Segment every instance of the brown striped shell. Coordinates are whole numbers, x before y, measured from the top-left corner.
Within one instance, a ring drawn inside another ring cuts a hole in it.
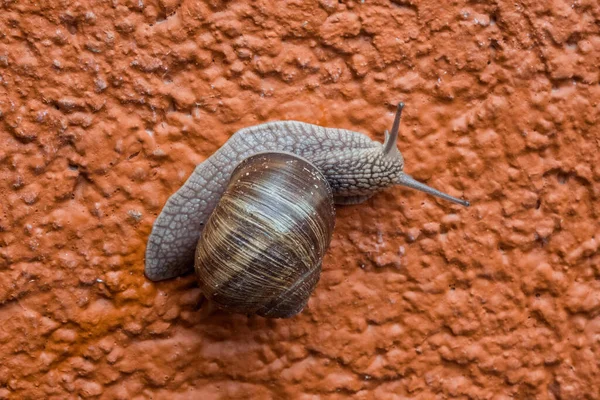
[[[233,172],[228,185],[218,204],[206,222],[196,249],[195,268],[201,290],[206,297],[218,307],[234,312],[277,318],[286,318],[298,314],[305,306],[320,277],[321,263],[331,241],[335,220],[334,202],[331,189],[326,179],[317,167],[299,156],[282,152],[269,152],[254,155],[242,161]]]

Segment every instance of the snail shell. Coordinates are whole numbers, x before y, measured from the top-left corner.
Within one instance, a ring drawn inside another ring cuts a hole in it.
[[[201,290],[206,297],[218,307],[234,312],[259,315],[267,317],[284,318],[298,314],[305,306],[320,277],[322,260],[331,242],[335,220],[334,202],[331,188],[321,171],[307,160],[299,156],[283,152],[269,152],[256,154],[243,160],[232,173],[230,180],[217,206],[207,220],[196,249],[195,258],[195,269]]]

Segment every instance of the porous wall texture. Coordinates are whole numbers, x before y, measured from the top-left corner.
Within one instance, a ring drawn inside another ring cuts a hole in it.
[[[104,399],[342,399],[464,398],[473,399],[600,399],[600,115],[600,6],[597,0],[501,0],[227,1],[211,0],[5,1],[0,2],[0,398],[19,399],[99,398]],[[338,207],[334,238],[323,265],[322,277],[306,309],[296,318],[282,321],[207,311],[193,276],[153,284],[143,276],[145,243],[157,214],[192,171],[240,128],[267,121],[291,119],[363,132],[380,141],[391,126],[396,102],[406,103],[399,141],[408,173],[432,186],[472,201],[468,209],[399,187],[386,190],[362,205]]]

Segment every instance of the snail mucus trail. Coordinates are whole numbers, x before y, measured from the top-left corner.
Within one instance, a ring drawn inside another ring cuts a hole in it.
[[[302,310],[319,278],[322,258],[328,248],[333,230],[334,214],[318,214],[334,204],[360,204],[381,190],[394,185],[406,186],[467,207],[469,202],[446,194],[417,181],[403,172],[404,160],[397,146],[398,132],[404,103],[399,103],[390,134],[386,131],[383,145],[358,132],[321,126],[295,121],[276,121],[240,129],[216,152],[197,167],[182,187],[170,197],[154,224],[147,244],[145,275],[154,282],[190,273],[195,269],[202,292],[212,303],[231,311],[275,317],[291,317]],[[294,214],[291,208],[281,209],[280,204],[302,204],[305,209]],[[318,182],[315,188],[301,186],[313,178]],[[297,218],[307,218],[292,224],[288,219],[292,214]],[[308,217],[318,215],[318,223]],[[324,236],[315,238],[315,231]],[[284,202],[282,195],[290,196]],[[309,237],[315,243],[305,242]]]

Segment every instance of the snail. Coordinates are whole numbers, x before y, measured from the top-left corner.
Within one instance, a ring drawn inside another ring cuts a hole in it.
[[[404,160],[396,145],[404,103],[398,103],[391,133],[385,132],[384,144],[371,140],[367,135],[343,129],[331,128],[295,121],[280,121],[264,123],[239,130],[214,154],[196,167],[192,174],[181,188],[170,197],[154,224],[147,244],[145,274],[151,281],[159,281],[186,274],[194,270],[194,258],[207,256],[201,235],[213,212],[219,205],[220,199],[237,181],[239,171],[248,166],[254,155],[268,156],[280,163],[280,155],[295,156],[294,163],[305,167],[316,176],[320,173],[324,177],[331,192],[331,199],[336,204],[357,204],[363,202],[382,189],[395,185],[403,185],[464,206],[469,206],[469,202],[446,194],[417,181],[403,172]],[[201,281],[204,296],[218,298],[220,294],[206,288]],[[196,259],[196,272],[203,271],[208,267],[204,261]],[[320,259],[318,259],[315,274],[320,271]],[[235,309],[230,305],[218,304],[224,308]],[[291,316],[294,312],[287,312],[280,315]],[[297,313],[302,309],[297,307],[292,310]],[[328,244],[331,239],[323,238]]]

